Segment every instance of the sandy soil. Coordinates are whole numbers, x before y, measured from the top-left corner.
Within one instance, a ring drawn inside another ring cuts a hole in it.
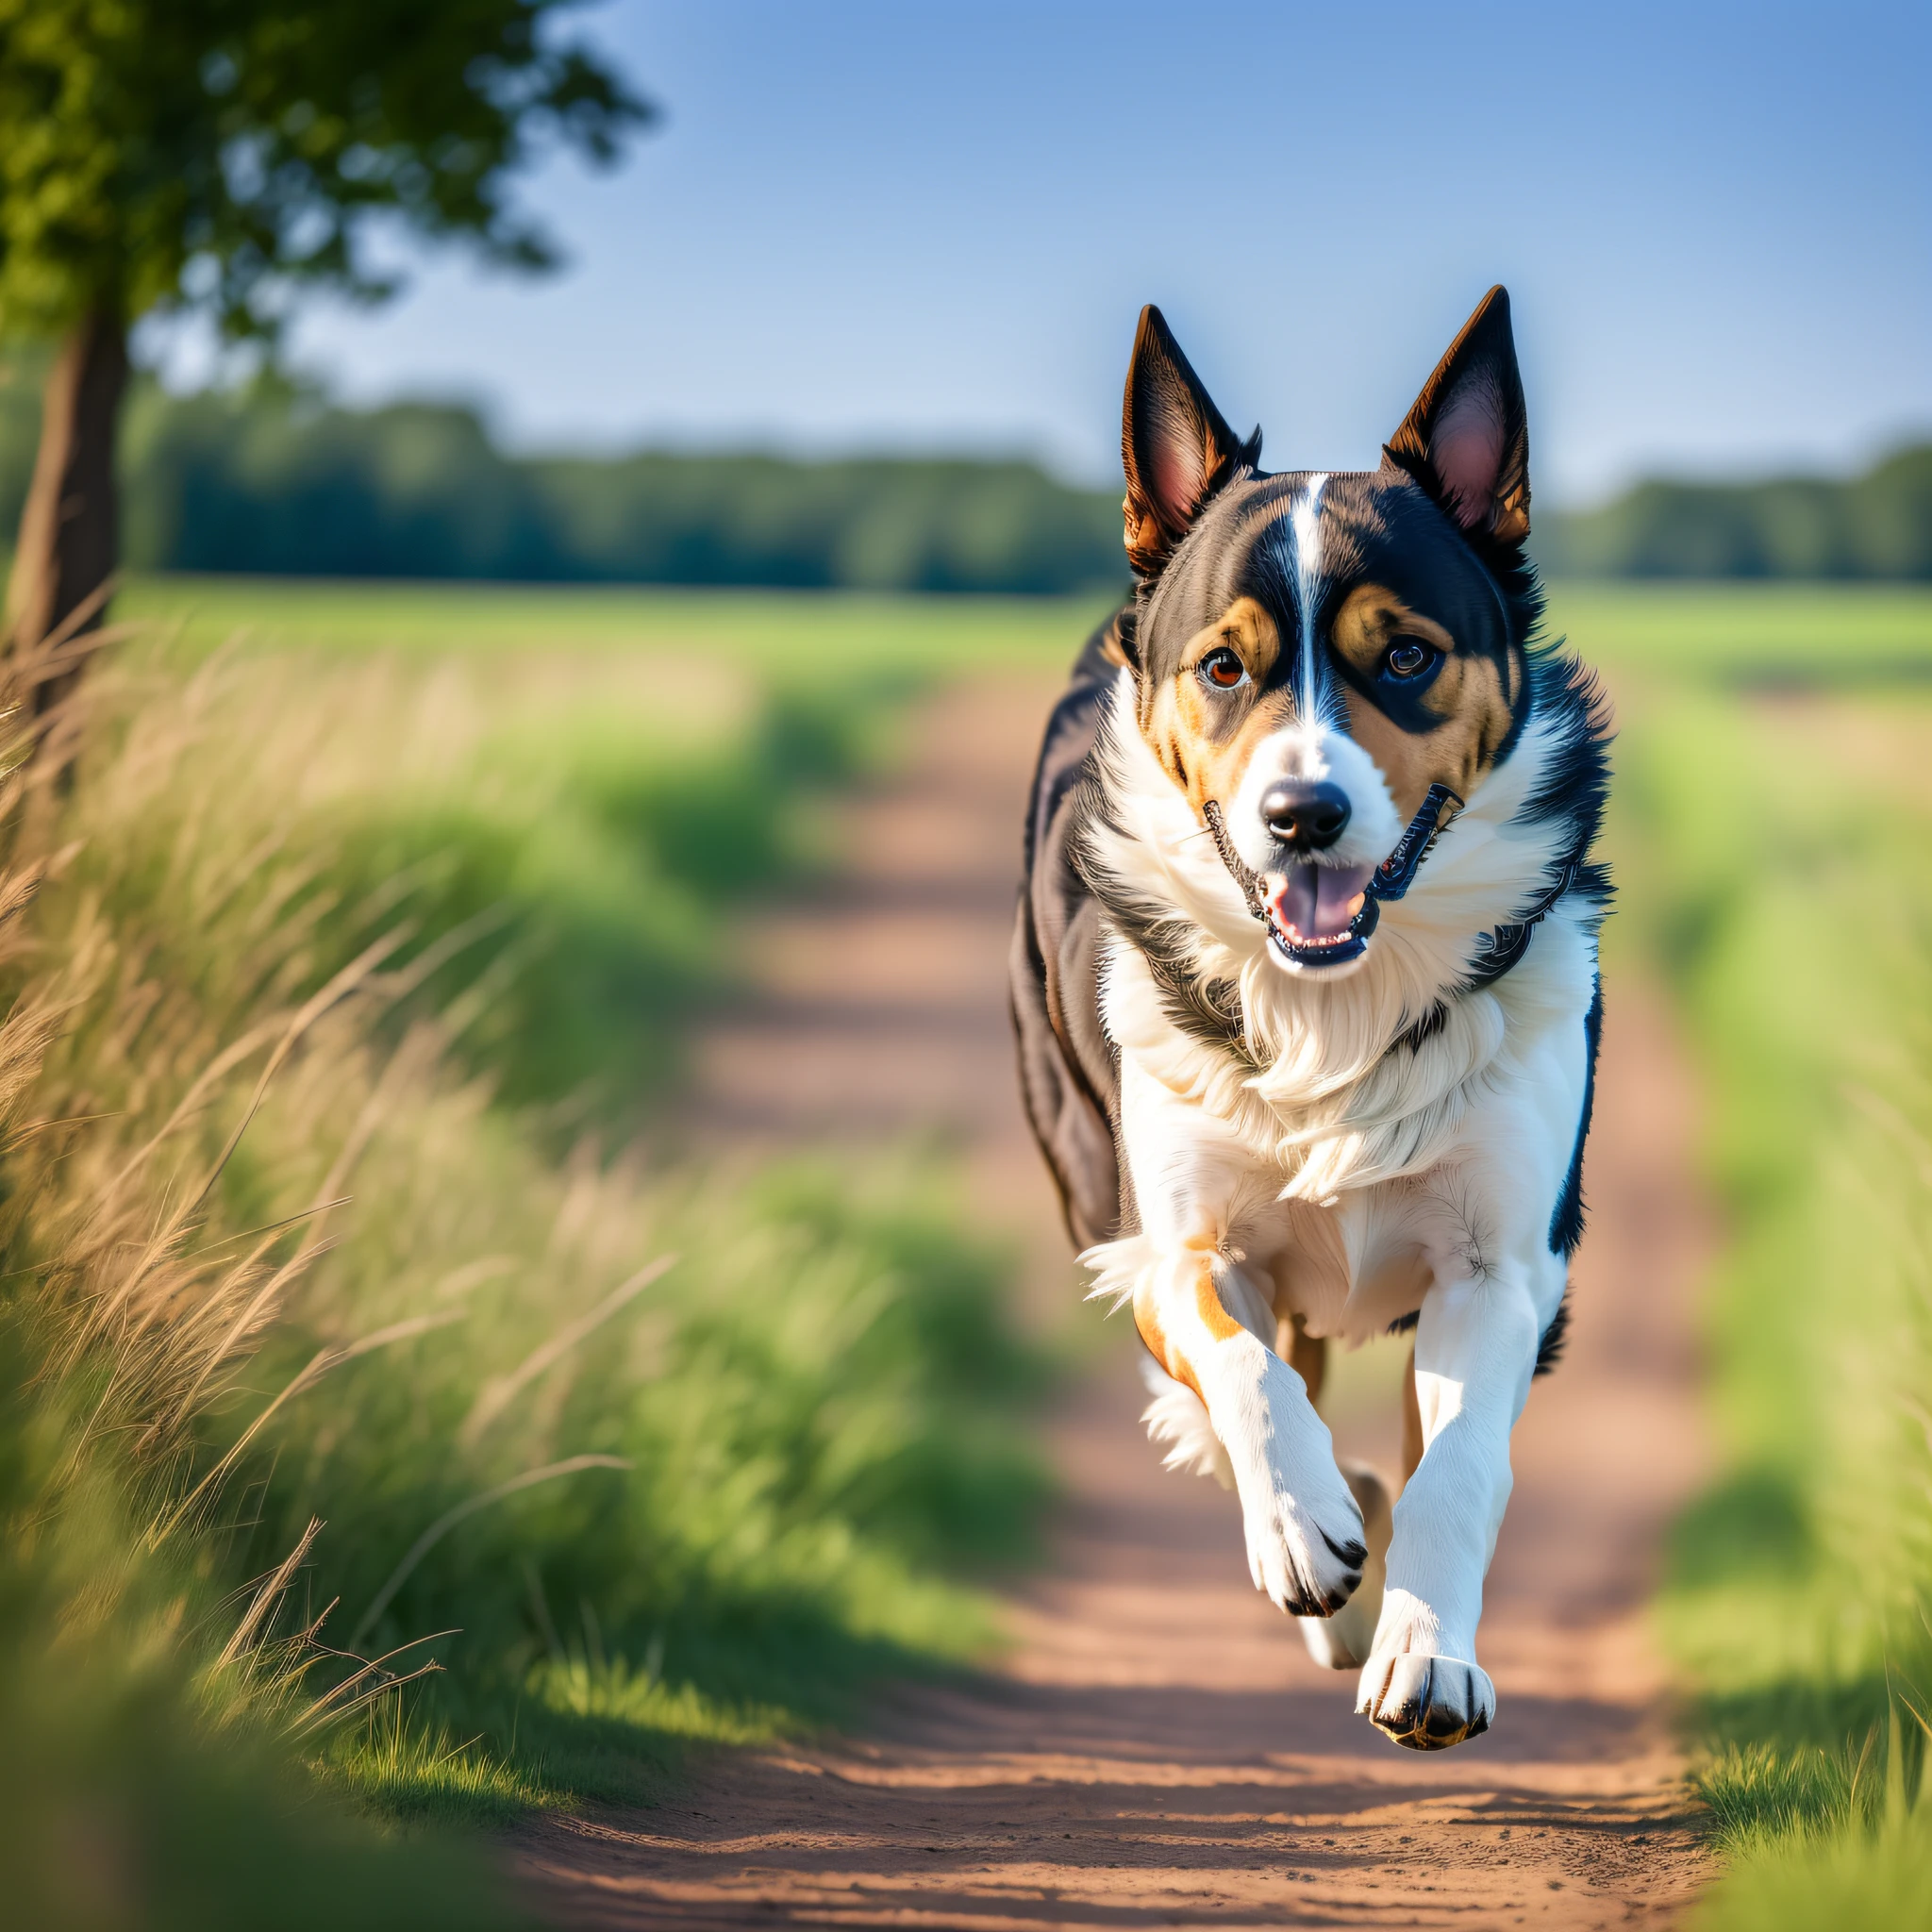
[[[563,1926],[838,1924],[1005,1927],[1283,1924],[1612,1926],[1666,1921],[1704,1873],[1643,1618],[1664,1523],[1702,1471],[1690,1298],[1712,1229],[1689,1179],[1694,1098],[1656,1001],[1613,982],[1569,1358],[1536,1389],[1515,1439],[1516,1491],[1491,1577],[1482,1654],[1500,1691],[1495,1731],[1449,1754],[1424,1757],[1391,1745],[1352,1714],[1353,1677],[1316,1670],[1291,1625],[1250,1588],[1233,1503],[1211,1484],[1161,1473],[1141,1432],[1131,1349],[1116,1347],[1065,1400],[1052,1437],[1067,1496],[1049,1569],[1012,1592],[1013,1652],[970,1689],[902,1689],[884,1697],[864,1735],[771,1756],[721,1757],[664,1808],[538,1821],[518,1839],[516,1860],[541,1911]],[[1003,980],[1021,795],[1050,685],[1005,676],[964,685],[929,705],[907,777],[854,806],[848,874],[836,891],[759,926],[766,997],[704,1040],[694,1131],[722,1143],[838,1144],[932,1132],[958,1149],[987,1219],[1024,1244],[1026,1291],[1037,1314],[1076,1296],[1074,1270],[1013,1092]],[[1393,1461],[1393,1405],[1370,1417],[1360,1401],[1390,1371],[1356,1364],[1337,1435],[1360,1453]]]

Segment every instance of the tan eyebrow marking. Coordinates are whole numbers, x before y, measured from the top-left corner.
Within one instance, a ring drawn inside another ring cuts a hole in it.
[[[1442,782],[1466,800],[1507,737],[1523,685],[1519,654],[1513,648],[1502,664],[1487,653],[1463,653],[1444,625],[1414,610],[1387,587],[1369,582],[1352,591],[1337,614],[1331,633],[1334,649],[1363,680],[1372,681],[1383,655],[1395,639],[1409,636],[1442,651],[1445,661],[1419,703],[1434,722],[1421,731],[1394,722],[1369,692],[1345,685],[1342,693],[1351,735],[1377,764],[1401,812],[1413,815],[1432,783]]]
[[[1197,633],[1182,650],[1182,669],[1191,672],[1213,649],[1233,648],[1241,655],[1257,685],[1265,681],[1280,653],[1279,630],[1270,613],[1255,599],[1244,596],[1237,599],[1216,623]]]
[[[1456,651],[1455,640],[1443,625],[1414,610],[1384,585],[1362,584],[1351,592],[1336,615],[1331,633],[1335,647],[1362,675],[1370,675],[1395,636],[1412,636],[1448,655]]]
[[[1261,691],[1281,653],[1280,634],[1273,617],[1255,598],[1239,597],[1217,621],[1196,633],[1182,650],[1177,675],[1143,691],[1141,728],[1151,748],[1198,814],[1209,798],[1226,801],[1236,788],[1256,743],[1291,720],[1291,701],[1285,692]],[[1224,697],[1205,691],[1198,675],[1200,665],[1213,651],[1234,649],[1248,670],[1252,684]]]

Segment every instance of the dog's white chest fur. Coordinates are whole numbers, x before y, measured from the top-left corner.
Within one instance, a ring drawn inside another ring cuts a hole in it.
[[[1427,1284],[1446,1269],[1482,1274],[1500,1246],[1533,1234],[1508,1202],[1539,1202],[1544,1227],[1573,1155],[1589,1063],[1582,1022],[1595,991],[1596,941],[1588,908],[1557,908],[1518,966],[1488,989],[1462,991],[1474,937],[1511,919],[1558,859],[1562,826],[1518,821],[1546,764],[1547,741],[1535,724],[1438,840],[1406,898],[1386,908],[1369,956],[1350,973],[1285,971],[1191,808],[1134,727],[1131,686],[1124,676],[1103,742],[1109,812],[1092,835],[1092,861],[1171,920],[1167,982],[1136,941],[1115,930],[1107,952],[1100,1002],[1107,1032],[1121,1051],[1123,1128],[1142,1232],[1090,1257],[1116,1292],[1138,1269],[1144,1241],[1197,1239],[1192,1204],[1214,1203],[1215,1236],[1258,1295],[1303,1317],[1308,1332],[1362,1341],[1419,1307]],[[1174,972],[1236,990],[1242,1026],[1234,1041],[1176,1015]],[[1258,1307],[1236,1313],[1258,1335],[1274,1320]]]

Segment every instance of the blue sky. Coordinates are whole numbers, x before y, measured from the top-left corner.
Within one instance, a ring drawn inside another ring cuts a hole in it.
[[[666,109],[664,125],[609,177],[558,161],[525,190],[571,254],[566,274],[527,285],[445,258],[418,269],[407,297],[375,315],[313,308],[295,336],[297,358],[358,400],[425,392],[478,398],[517,445],[635,443],[1024,450],[1095,483],[1116,477],[1120,382],[1139,305],[1157,300],[1231,420],[1264,424],[1271,465],[1364,466],[1490,282],[1510,286],[1530,399],[1536,479],[1546,500],[1589,501],[1638,473],[1847,467],[1932,418],[1932,7],[1372,5],[880,5],[813,0],[618,0],[576,17]]]

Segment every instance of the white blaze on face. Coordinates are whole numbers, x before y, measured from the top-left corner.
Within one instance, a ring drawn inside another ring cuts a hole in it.
[[[1297,708],[1310,719],[1320,716],[1320,706],[1316,681],[1316,654],[1315,619],[1319,605],[1321,549],[1319,515],[1321,494],[1330,477],[1324,473],[1314,476],[1305,494],[1291,508],[1289,523],[1291,534],[1296,594],[1296,619],[1299,634],[1299,679],[1296,691]]]
[[[1346,870],[1379,864],[1399,839],[1404,826],[1383,776],[1369,755],[1347,735],[1324,723],[1322,698],[1325,676],[1316,622],[1322,587],[1321,497],[1330,475],[1315,475],[1306,491],[1293,501],[1283,523],[1294,589],[1298,629],[1294,723],[1258,744],[1226,815],[1230,833],[1243,859],[1258,874],[1283,876],[1285,855],[1261,815],[1261,799],[1277,780],[1288,777],[1336,783],[1346,795],[1352,811],[1349,825],[1337,844],[1320,857],[1322,866]],[[1319,882],[1301,881],[1310,894]]]

